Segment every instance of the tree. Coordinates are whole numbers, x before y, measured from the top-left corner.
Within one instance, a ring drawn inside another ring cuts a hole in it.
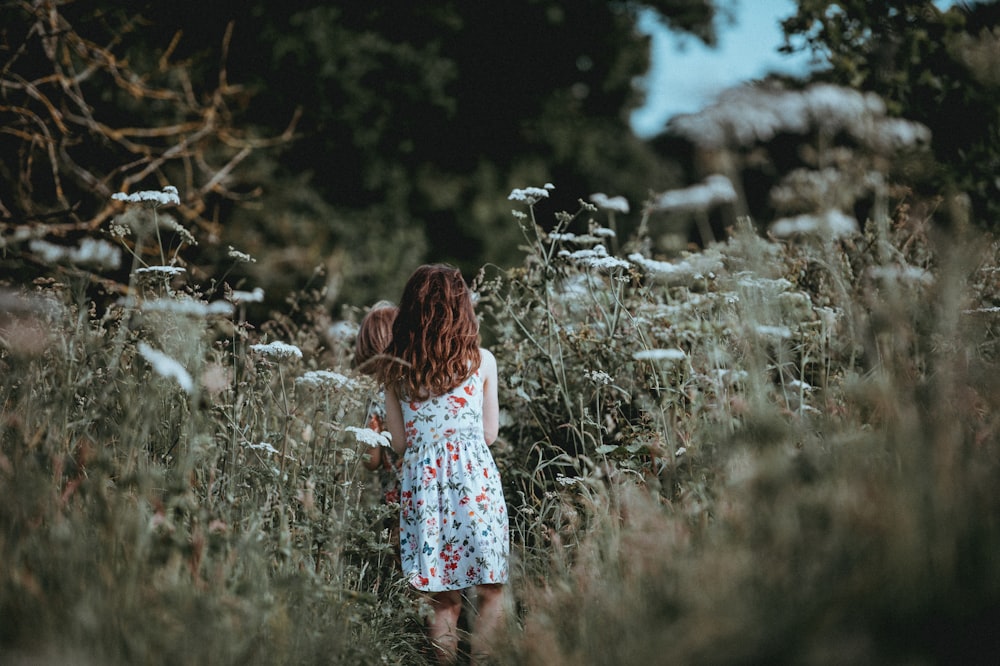
[[[648,42],[634,28],[640,5],[634,2],[521,0],[513,3],[270,3],[262,1],[179,2],[2,3],[3,81],[4,145],[5,184],[0,197],[9,224],[55,215],[72,224],[98,228],[109,215],[108,196],[113,190],[178,184],[193,219],[221,241],[246,249],[259,259],[245,276],[279,294],[306,285],[322,266],[331,304],[344,298],[357,302],[392,295],[416,262],[450,260],[470,273],[486,262],[509,263],[520,240],[505,197],[515,187],[556,183],[550,211],[574,208],[576,198],[601,190],[639,200],[677,177],[671,166],[630,133],[627,112],[642,100],[633,83],[648,68]],[[711,43],[714,0],[660,0],[649,3],[666,23]],[[44,171],[47,184],[40,188],[34,181]]]
[[[939,168],[926,185],[936,191],[962,191],[969,195],[975,217],[982,224],[994,227],[1000,207],[1000,119],[1000,6],[997,2],[974,3],[960,2],[943,12],[931,1],[890,0],[799,0],[797,13],[782,22],[786,38],[785,50],[809,49],[831,66],[816,78],[879,94],[887,103],[890,113],[923,123],[933,132],[932,146]]]

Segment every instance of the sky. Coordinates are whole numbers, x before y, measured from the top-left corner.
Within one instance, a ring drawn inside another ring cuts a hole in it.
[[[779,21],[795,13],[796,0],[735,0],[736,25],[717,24],[719,40],[715,48],[706,47],[697,39],[676,34],[662,26],[649,14],[644,14],[639,23],[640,30],[651,35],[651,69],[643,83],[647,91],[647,104],[633,112],[630,120],[636,135],[645,138],[657,133],[671,117],[679,113],[693,113],[714,102],[715,96],[724,89],[775,72],[801,74],[808,71],[808,54],[786,55],[776,52],[783,40]]]

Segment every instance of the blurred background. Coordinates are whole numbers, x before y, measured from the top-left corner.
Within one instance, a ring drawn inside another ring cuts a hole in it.
[[[1000,89],[997,71],[975,65],[999,48],[997,2],[666,0],[643,2],[520,0],[502,3],[193,2],[0,3],[0,218],[4,241],[3,271],[11,281],[26,282],[50,269],[17,246],[24,238],[68,239],[106,227],[119,210],[109,199],[114,192],[179,187],[180,218],[202,242],[183,255],[193,276],[267,291],[259,313],[285,307],[286,294],[314,288],[334,315],[344,305],[397,297],[404,279],[419,262],[444,261],[458,265],[470,278],[486,263],[507,267],[519,263],[521,234],[511,215],[510,190],[551,183],[556,187],[539,209],[541,225],[596,192],[628,198],[632,210],[618,219],[620,235],[636,228],[649,195],[700,181],[718,166],[671,130],[671,119],[711,103],[716,91],[752,76],[758,85],[800,86],[823,80],[883,95],[890,113],[924,123],[933,131],[933,160],[910,164],[907,179],[927,195],[964,192],[976,222],[988,226],[995,216],[1000,165]],[[778,148],[785,162],[767,159],[740,191],[763,191],[796,161],[794,140]],[[760,218],[769,214],[766,204],[749,198],[738,212]],[[231,267],[225,256],[230,246],[257,260]],[[685,88],[677,73],[693,74],[702,85]]]

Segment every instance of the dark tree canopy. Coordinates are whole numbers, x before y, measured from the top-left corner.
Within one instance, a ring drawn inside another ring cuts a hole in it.
[[[648,68],[648,39],[635,32],[637,12],[651,6],[666,24],[713,43],[714,0],[661,0],[639,4],[634,2],[527,0],[503,3],[353,3],[236,1],[119,3],[100,1],[45,6],[20,1],[0,3],[0,55],[4,63],[0,103],[8,131],[0,144],[8,186],[0,194],[8,219],[30,220],[41,212],[98,225],[109,213],[106,195],[119,189],[159,188],[169,181],[181,187],[188,216],[253,253],[281,258],[257,264],[255,279],[282,288],[300,286],[318,265],[343,275],[360,301],[395,290],[373,282],[405,275],[418,260],[449,260],[468,270],[514,257],[519,237],[505,197],[512,188],[555,183],[550,212],[575,207],[576,198],[598,190],[625,195],[638,204],[650,190],[671,185],[676,172],[629,131],[628,112],[643,100],[634,83]],[[52,174],[44,186],[29,185],[25,172]]]

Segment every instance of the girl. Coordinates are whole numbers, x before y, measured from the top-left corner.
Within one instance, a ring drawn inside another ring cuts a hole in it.
[[[490,640],[503,619],[503,584],[507,582],[509,543],[507,511],[498,470],[488,447],[498,435],[497,365],[493,354],[479,347],[478,323],[469,291],[459,270],[442,264],[418,267],[405,286],[385,360],[378,372],[385,388],[387,420],[394,449],[403,456],[401,475],[400,546],[403,571],[414,588],[431,594],[434,614],[428,631],[440,662],[453,662],[457,656],[457,625],[462,606],[462,590],[475,586],[479,610],[471,643],[473,660],[487,654]]]
[[[355,344],[354,361],[355,368],[363,374],[374,375],[381,358],[392,338],[392,326],[399,309],[388,301],[378,301],[361,320]],[[399,472],[400,460],[393,450],[377,446],[369,447],[363,464],[368,470],[381,472],[381,488],[383,499],[388,505],[397,505],[399,501]],[[387,431],[384,392],[380,390],[369,403],[365,426],[377,432]],[[388,526],[390,541],[398,558],[398,543],[399,521],[393,519]]]

